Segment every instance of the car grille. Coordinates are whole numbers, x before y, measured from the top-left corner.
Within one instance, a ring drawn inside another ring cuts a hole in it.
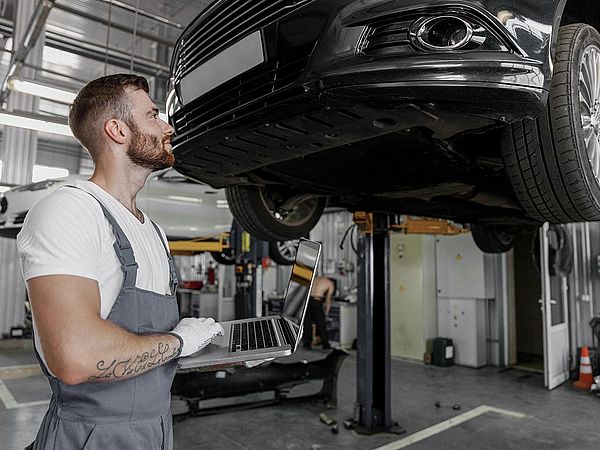
[[[409,35],[409,29],[413,21],[396,21],[392,23],[387,23],[379,24],[369,27],[363,37],[362,41],[359,45],[359,52],[367,56],[382,56],[388,53],[393,53],[411,50]]]
[[[245,36],[251,31],[259,29],[279,19],[312,0],[230,0],[216,2],[215,6],[207,10],[196,23],[192,25],[179,42],[177,52],[176,69],[174,73],[174,78],[176,83],[198,66]]]
[[[244,115],[296,96],[304,92],[302,88],[292,89],[286,89],[299,78],[305,68],[315,43],[310,43],[286,53],[285,58],[263,64],[214,89],[208,94],[200,97],[174,115],[174,121],[177,134],[182,134],[193,129],[203,126],[207,128],[231,121]],[[195,131],[202,131],[201,127]]]

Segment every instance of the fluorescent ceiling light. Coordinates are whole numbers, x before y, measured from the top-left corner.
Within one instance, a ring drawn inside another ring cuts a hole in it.
[[[68,136],[73,136],[71,131],[67,124],[62,121],[58,121],[53,118],[39,115],[20,113],[8,113],[0,112],[0,124],[17,127],[40,131],[57,134]]]
[[[71,131],[65,121],[55,121],[51,119],[48,120],[43,116],[35,114],[28,114],[0,113],[0,124],[64,135],[69,136],[73,136]],[[9,88],[14,91],[36,96],[67,104],[71,104],[76,97],[76,93],[42,84],[34,81],[22,80],[15,78],[11,78],[8,82]],[[159,116],[163,121],[168,122],[168,118],[165,113],[159,112]]]
[[[57,101],[62,103],[71,104],[76,97],[75,93],[61,89],[56,88],[35,82],[13,78],[8,81],[9,89],[19,92],[44,98],[51,100]]]

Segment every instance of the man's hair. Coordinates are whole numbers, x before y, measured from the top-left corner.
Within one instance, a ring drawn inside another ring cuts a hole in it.
[[[115,118],[123,121],[130,127],[135,125],[132,115],[132,105],[126,94],[126,89],[137,90],[141,89],[148,94],[149,88],[147,80],[143,77],[131,74],[111,74],[91,81],[80,90],[70,108],[69,117],[69,125],[75,137],[88,152],[95,162],[101,150],[103,139],[103,128],[106,121]]]

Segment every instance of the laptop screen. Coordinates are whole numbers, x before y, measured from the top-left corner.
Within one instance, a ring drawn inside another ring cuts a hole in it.
[[[310,291],[314,277],[318,260],[320,253],[320,244],[312,241],[305,240],[301,240],[298,247],[295,263],[293,264],[289,283],[286,291],[282,314],[296,325],[301,326],[308,302]]]

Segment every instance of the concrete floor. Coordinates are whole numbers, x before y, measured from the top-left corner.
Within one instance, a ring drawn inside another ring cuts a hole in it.
[[[549,393],[543,386],[543,375],[514,369],[485,368],[477,370],[455,366],[444,368],[424,365],[420,363],[394,360],[392,364],[393,389],[392,396],[393,417],[406,429],[406,434],[399,436],[384,434],[367,437],[341,427],[335,435],[318,418],[323,411],[340,422],[352,416],[355,397],[355,380],[356,359],[353,354],[343,362],[338,387],[339,402],[336,409],[326,410],[323,405],[307,403],[272,406],[186,419],[174,425],[175,449],[373,449],[398,440],[405,439],[392,448],[407,446],[414,449],[600,449],[600,398],[574,389],[569,382]],[[35,361],[30,348],[4,348],[0,347],[0,398],[8,399],[9,407],[0,400],[0,449],[20,449],[32,441],[45,411],[44,401],[49,398],[49,389],[44,378],[33,365]],[[296,387],[304,393],[310,390],[317,391],[320,385]],[[475,409],[483,405],[501,409],[501,411]],[[454,426],[446,420],[453,418],[463,422]],[[182,402],[173,402],[174,412],[182,407]],[[319,352],[313,351],[308,356],[319,357]],[[426,430],[438,424],[438,429]]]

